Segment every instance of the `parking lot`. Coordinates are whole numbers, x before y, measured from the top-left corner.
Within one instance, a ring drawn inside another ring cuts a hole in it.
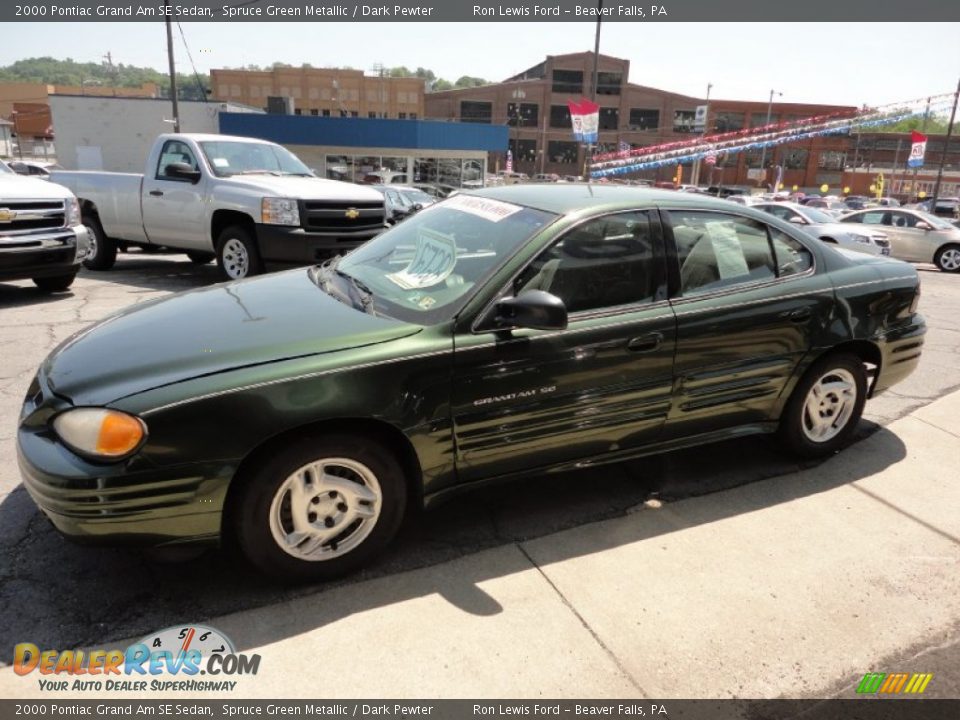
[[[63,339],[121,307],[216,282],[215,267],[193,265],[180,255],[153,255],[135,252],[121,256],[113,272],[82,273],[69,293],[45,296],[28,282],[0,284],[0,504],[0,619],[6,648],[27,639],[41,646],[63,648],[138,636],[183,620],[197,621],[251,608],[277,609],[331,592],[348,605],[337,610],[341,614],[366,608],[362,597],[344,589],[357,583],[467,557],[488,550],[625,515],[649,502],[668,503],[785,475],[804,468],[781,456],[769,441],[755,438],[640,460],[597,471],[586,471],[478,492],[445,507],[443,512],[410,518],[394,550],[368,570],[337,583],[291,589],[267,583],[221,552],[211,552],[184,563],[170,564],[136,550],[79,548],[63,540],[42,517],[20,484],[16,464],[14,437],[21,400],[39,362]],[[913,376],[883,396],[869,402],[858,435],[861,440],[882,431],[890,437],[884,446],[896,455],[897,437],[882,428],[959,387],[960,323],[955,309],[960,306],[960,278],[922,266],[922,310],[929,327],[920,368]],[[489,611],[485,594],[471,590],[469,577],[434,590],[450,603],[479,615]],[[726,505],[719,515],[766,511],[763,499],[739,507]],[[825,488],[790,488],[796,499]],[[870,473],[874,467],[851,470],[850,480]],[[942,463],[956,463],[956,456],[942,458]],[[709,508],[710,497],[702,499],[701,507]],[[942,638],[931,638],[931,645],[942,644]],[[892,460],[877,457],[878,466]]]

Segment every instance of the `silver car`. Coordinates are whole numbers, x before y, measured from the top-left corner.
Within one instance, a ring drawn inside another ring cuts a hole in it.
[[[960,229],[947,220],[922,211],[900,208],[872,208],[851,213],[842,219],[842,224],[854,224],[864,228],[875,229],[884,233],[890,241],[892,257],[911,262],[933,263],[941,270],[947,272],[960,272]]]
[[[846,249],[873,255],[891,255],[890,243],[885,234],[878,229],[868,228],[855,228],[843,225],[835,218],[820,209],[787,202],[769,202],[753,205],[754,209],[766,212],[786,221],[801,227],[808,233],[827,243],[835,244]]]

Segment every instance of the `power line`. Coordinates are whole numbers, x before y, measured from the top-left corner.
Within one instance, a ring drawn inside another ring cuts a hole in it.
[[[206,104],[208,101],[207,94],[196,68],[190,49],[186,40],[185,35],[180,22],[178,20],[177,25],[183,43],[196,80],[201,97]]]

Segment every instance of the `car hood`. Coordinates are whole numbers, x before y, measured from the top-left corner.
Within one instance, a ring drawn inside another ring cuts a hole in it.
[[[67,199],[73,197],[73,193],[65,187],[37,178],[13,174],[2,173],[0,177],[0,208],[5,201],[15,200],[46,199]]]
[[[364,313],[331,297],[312,282],[306,269],[300,269],[194,290],[126,309],[69,338],[49,355],[40,369],[52,391],[78,405],[103,405],[130,395],[169,384],[242,367],[372,345],[419,333],[421,327]]]
[[[377,191],[371,188],[340,181],[322,178],[311,177],[279,176],[254,174],[254,175],[235,176],[231,179],[239,185],[268,193],[273,196],[311,200],[325,200],[355,202],[383,202],[383,196]]]

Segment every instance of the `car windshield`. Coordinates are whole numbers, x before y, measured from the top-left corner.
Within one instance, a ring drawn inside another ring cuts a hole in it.
[[[372,293],[374,312],[409,322],[427,325],[448,320],[456,315],[474,292],[533,235],[555,219],[556,215],[514,204],[481,197],[462,194],[428,207],[345,256],[336,270],[354,279]]]
[[[404,196],[414,203],[431,203],[436,199],[427,193],[417,189],[404,189],[398,191]]]
[[[950,229],[954,227],[951,223],[942,218],[923,211],[918,210],[914,213],[936,230]]]
[[[13,174],[13,171],[0,159],[0,174]]]
[[[313,173],[294,155],[281,146],[265,143],[226,141],[207,141],[199,143],[214,174],[219,177],[226,177],[245,174],[260,174],[293,175],[312,177]]]
[[[811,223],[832,223],[836,222],[836,218],[816,208],[807,206],[803,211]]]

